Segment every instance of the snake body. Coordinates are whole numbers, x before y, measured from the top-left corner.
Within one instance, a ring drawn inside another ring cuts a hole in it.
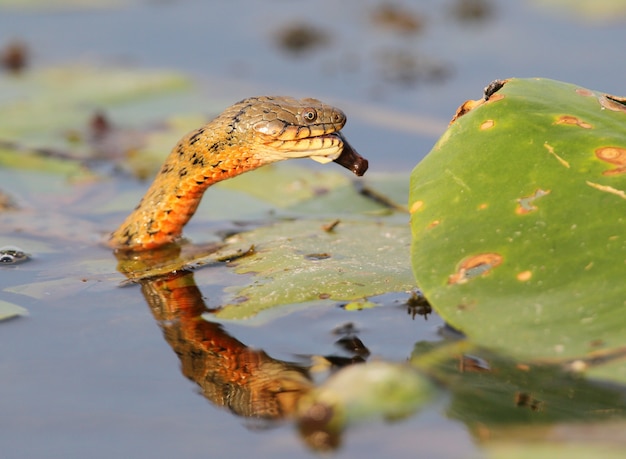
[[[263,96],[245,99],[231,106],[210,122],[182,138],[170,153],[148,190],[136,208],[110,237],[109,244],[112,248],[128,250],[145,250],[157,248],[176,241],[181,237],[183,227],[194,214],[206,189],[217,182],[283,159],[309,157],[320,162],[335,161],[361,176],[367,169],[367,161],[354,151],[339,132],[346,122],[346,116],[341,110],[314,99],[296,99],[289,97]]]

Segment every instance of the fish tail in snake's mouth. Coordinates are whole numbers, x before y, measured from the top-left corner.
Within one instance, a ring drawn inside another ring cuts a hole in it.
[[[341,133],[337,133],[343,142],[343,148],[341,154],[333,161],[353,172],[355,175],[360,176],[364,175],[368,168],[368,160],[358,154],[346,140]]]
[[[318,145],[313,155],[308,151],[306,155],[301,152],[297,153],[301,156],[307,156],[317,162],[324,164],[331,162],[335,162],[349,170],[358,176],[364,175],[368,168],[368,161],[360,155],[354,149],[347,141],[341,132],[333,132],[335,133],[315,137],[310,140]],[[327,141],[329,145],[325,148],[319,146],[324,145]]]

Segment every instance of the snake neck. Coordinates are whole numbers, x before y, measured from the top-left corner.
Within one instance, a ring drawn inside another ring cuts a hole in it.
[[[206,189],[215,183],[256,168],[264,164],[245,143],[238,140],[236,131],[230,124],[220,131],[214,128],[225,124],[219,117],[208,125],[190,133],[176,145],[166,160],[154,181],[138,205],[117,230],[110,235],[109,244],[112,248],[135,250],[144,250],[153,249],[174,242],[181,237],[183,228],[195,212]]]

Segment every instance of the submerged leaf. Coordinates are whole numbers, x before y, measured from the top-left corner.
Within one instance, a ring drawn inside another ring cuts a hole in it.
[[[347,426],[376,417],[389,420],[403,418],[415,412],[427,403],[432,401],[437,391],[433,382],[411,366],[380,361],[363,364],[352,365],[342,369],[333,375],[324,383],[304,396],[299,405],[297,420],[301,431],[307,436],[323,434],[332,437],[339,435]]]
[[[29,314],[25,308],[3,300],[0,300],[0,321],[5,320],[19,316]]]

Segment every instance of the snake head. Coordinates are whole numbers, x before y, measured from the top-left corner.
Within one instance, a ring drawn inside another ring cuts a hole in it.
[[[308,157],[320,163],[336,162],[360,176],[367,170],[368,162],[351,147],[340,132],[346,121],[346,116],[341,110],[326,104],[316,99],[307,98],[298,100],[290,97],[267,97],[254,98],[255,104],[248,107],[247,112],[250,124],[262,146],[256,149],[263,162],[272,162],[292,158],[301,158]]]

